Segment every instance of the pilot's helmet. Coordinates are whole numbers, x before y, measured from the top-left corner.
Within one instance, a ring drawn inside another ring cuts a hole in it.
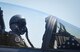
[[[11,30],[17,32],[21,34],[21,32],[24,32],[26,25],[26,20],[22,17],[24,16],[18,15],[14,15],[10,20],[9,24],[11,29]]]
[[[14,24],[12,23],[17,23],[22,22],[20,23],[25,23],[24,25],[26,25],[26,24],[25,18],[24,20],[23,16],[19,15],[15,15],[11,17],[13,18],[10,19],[9,25]]]

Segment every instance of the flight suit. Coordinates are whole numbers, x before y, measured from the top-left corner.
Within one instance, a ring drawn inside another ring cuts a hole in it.
[[[1,34],[0,35],[0,46],[1,46],[14,47],[28,47],[25,43],[21,37],[15,34],[11,34],[11,33],[6,32]]]

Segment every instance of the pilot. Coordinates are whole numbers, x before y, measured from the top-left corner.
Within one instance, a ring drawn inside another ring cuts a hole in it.
[[[23,19],[21,15],[14,15],[10,20],[9,24],[11,31],[9,32],[10,36],[11,37],[9,37],[11,41],[8,41],[12,44],[14,44],[11,46],[20,47],[28,47],[24,41],[21,36],[22,35],[26,32],[26,34],[28,34],[26,26],[26,22],[24,18]]]
[[[22,35],[26,33],[26,38],[33,49],[34,47],[30,41],[28,37],[28,31],[26,26],[26,20],[23,18],[23,16],[20,15],[15,15],[10,19],[9,25],[11,30],[10,32],[10,34],[13,34],[13,36],[11,35],[12,39],[11,40],[15,40],[12,42],[15,43],[17,46],[20,46],[20,47],[29,47],[25,43],[21,36]],[[16,42],[16,43],[15,42]]]

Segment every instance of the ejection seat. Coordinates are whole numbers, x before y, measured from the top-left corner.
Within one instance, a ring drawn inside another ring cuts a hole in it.
[[[54,16],[50,16],[45,19],[46,24],[45,28],[45,32],[43,36],[42,50],[43,49],[55,49],[55,43],[56,45],[56,49],[76,49],[74,50],[79,49],[80,49],[80,39],[77,38],[68,32],[63,24],[57,21],[57,17],[56,19]],[[59,23],[59,28],[58,26]],[[56,40],[56,44],[55,42]]]
[[[45,28],[45,32],[43,36],[43,38],[42,49],[47,49],[54,48],[55,35],[57,27],[57,21],[55,17],[51,16],[47,17],[45,20],[46,24]]]
[[[50,16],[45,19],[46,24],[45,28],[45,32],[43,36],[42,50],[43,49],[55,49],[55,43],[56,45],[56,49],[76,49],[74,50],[78,49],[79,51],[80,47],[80,39],[78,38],[77,38],[71,34],[70,35],[69,31],[66,30],[66,28],[61,22],[57,21],[57,18],[53,16]],[[59,27],[58,25],[59,23]],[[55,42],[56,40],[56,44]]]

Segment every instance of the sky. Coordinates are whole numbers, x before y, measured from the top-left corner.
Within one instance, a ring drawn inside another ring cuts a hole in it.
[[[10,3],[16,5],[22,6],[33,9],[44,12],[44,13],[48,13],[43,15],[41,13],[38,13],[39,14],[41,14],[41,16],[47,16],[47,14],[55,16],[71,24],[80,28],[80,22],[79,24],[80,16],[80,0],[0,0],[0,2]],[[31,34],[33,33],[31,33],[29,34],[31,38],[33,37],[34,39],[32,40],[36,41],[31,43],[35,43],[33,44],[37,46],[35,47],[40,47],[41,45],[41,41],[42,43],[41,39],[43,32],[44,34],[44,30],[40,26],[41,29],[40,29],[41,30],[35,29],[38,30],[37,32],[38,34],[40,30],[41,33],[42,31],[42,33],[38,35],[42,35],[39,37],[36,33],[36,32],[33,32],[35,34],[36,34],[37,38],[34,38],[35,37]],[[29,31],[32,31],[30,32],[34,31],[34,30],[30,30],[31,28],[34,29],[35,26],[36,28],[36,24],[39,24],[37,23],[35,24],[28,24],[28,25],[34,25],[34,27],[33,28],[30,26]],[[31,20],[27,22],[31,23],[30,22],[30,21],[33,22]],[[16,13],[16,11],[12,12],[15,13]],[[37,21],[34,20],[34,22],[37,22]],[[35,15],[38,14],[36,13],[35,13]],[[39,41],[36,43],[34,42]],[[16,8],[17,10],[19,9],[17,8]],[[40,23],[40,24],[44,25],[41,23]],[[11,14],[10,17],[12,16]],[[7,17],[6,19],[8,20]],[[7,10],[6,12],[8,12]],[[37,17],[39,15],[36,16]]]

